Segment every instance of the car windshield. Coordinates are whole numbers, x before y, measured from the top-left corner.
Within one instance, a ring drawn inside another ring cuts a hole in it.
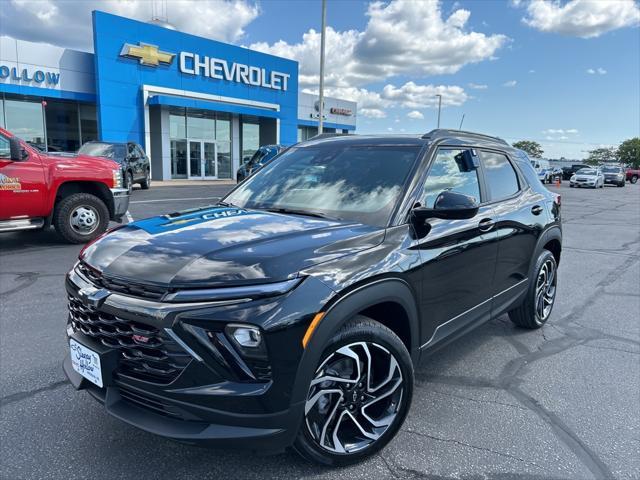
[[[124,145],[95,142],[89,142],[91,143],[86,143],[79,149],[78,153],[80,154],[92,156],[103,157],[115,160],[120,160],[124,158],[125,150]]]
[[[246,208],[296,212],[341,219],[379,226],[386,226],[390,215],[416,162],[419,151],[418,146],[323,146],[293,148],[285,152],[239,186],[225,198],[224,202]]]
[[[610,167],[603,167],[602,170],[605,173],[621,173],[622,171],[623,170],[619,167],[614,167],[608,166]]]
[[[595,175],[596,173],[596,171],[592,169],[584,169],[584,168],[577,171],[577,174],[582,175]]]

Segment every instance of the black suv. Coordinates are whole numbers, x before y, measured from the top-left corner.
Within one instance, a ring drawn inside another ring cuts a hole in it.
[[[77,153],[93,156],[108,158],[115,161],[121,165],[123,175],[124,185],[131,194],[134,183],[138,183],[142,189],[147,189],[151,186],[150,167],[150,161],[141,146],[133,142],[121,143],[94,141],[84,143]]]
[[[542,186],[527,157],[499,139],[460,131],[435,130],[421,137],[327,136],[295,145],[237,187],[216,205],[142,220],[121,227],[86,247],[65,281],[69,300],[68,334],[71,352],[63,364],[70,382],[102,402],[109,413],[141,429],[181,441],[279,451],[290,446],[309,460],[337,466],[354,462],[379,450],[397,433],[409,409],[414,389],[414,365],[429,351],[506,311],[517,326],[538,329],[548,320],[554,304],[561,248],[560,197]]]

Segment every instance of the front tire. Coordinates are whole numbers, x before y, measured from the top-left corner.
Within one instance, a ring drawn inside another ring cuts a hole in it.
[[[360,461],[382,449],[395,435],[402,425],[410,406],[413,390],[413,367],[411,358],[404,344],[390,329],[367,317],[357,316],[340,329],[327,344],[310,385],[305,405],[303,421],[293,448],[307,460],[325,465],[340,466],[352,464]]]
[[[57,204],[54,211],[53,224],[58,234],[70,243],[86,243],[106,231],[109,221],[109,212],[103,201],[99,198],[91,194],[83,193],[77,193],[64,198]]]
[[[140,182],[140,185],[143,190],[147,190],[150,188],[151,182],[150,174],[149,170],[146,170],[144,179]]]
[[[538,257],[534,270],[534,277],[530,279],[529,289],[523,303],[518,307],[509,312],[509,317],[513,323],[521,327],[531,329],[535,329],[539,328],[546,323],[550,316],[554,305],[557,288],[557,263],[552,253],[547,250],[543,250]]]
[[[133,188],[133,177],[131,172],[127,171],[125,175],[125,186],[128,190],[128,194],[131,195]]]
[[[636,184],[638,180],[638,176],[637,175],[633,175],[630,180],[630,183],[635,184]]]

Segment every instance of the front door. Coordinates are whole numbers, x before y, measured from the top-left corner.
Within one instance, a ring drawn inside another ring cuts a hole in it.
[[[10,157],[9,139],[0,133],[0,220],[30,218],[46,216],[44,201],[46,193],[46,187],[43,166],[39,155],[29,149],[25,148],[28,156],[21,161],[12,161]]]
[[[188,140],[189,146],[188,152],[189,154],[189,173],[188,177],[191,179],[213,179],[217,178],[217,161],[216,163],[217,152],[216,143],[199,140]]]
[[[429,346],[472,323],[488,319],[490,315],[497,247],[496,235],[492,226],[493,209],[486,205],[481,206],[476,216],[470,219],[451,220],[429,219],[422,237],[416,240],[414,247],[420,252],[422,276],[421,308],[423,329],[421,344]],[[477,168],[463,172],[455,157],[462,149],[439,148],[429,170],[419,202],[427,208],[433,208],[435,200],[442,191],[447,190],[472,196],[480,203],[483,199],[480,172]]]

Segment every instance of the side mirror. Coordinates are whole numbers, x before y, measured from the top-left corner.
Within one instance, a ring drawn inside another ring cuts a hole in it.
[[[23,160],[28,156],[22,145],[18,137],[9,137],[10,149],[10,157],[12,161],[21,161]]]
[[[412,216],[418,220],[424,221],[430,218],[451,219],[468,219],[472,218],[478,213],[479,205],[475,198],[470,196],[448,190],[444,190],[439,194],[434,203],[434,208],[419,207],[412,209]]]
[[[468,149],[457,154],[454,158],[456,162],[460,172],[469,172],[474,170],[478,168],[478,161],[472,150]]]

